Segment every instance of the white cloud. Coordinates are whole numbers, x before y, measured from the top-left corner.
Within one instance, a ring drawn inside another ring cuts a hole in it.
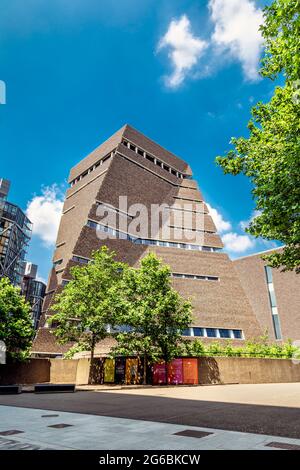
[[[249,249],[254,247],[255,243],[255,241],[251,239],[248,235],[240,235],[236,233],[232,232],[228,232],[222,236],[222,240],[224,244],[225,250],[227,250],[230,252],[237,253],[241,253],[246,251]]]
[[[231,223],[228,221],[224,220],[224,219],[221,213],[219,212],[214,208],[212,208],[208,203],[207,205],[208,209],[211,216],[216,226],[218,232],[221,233],[227,231],[231,229]]]
[[[57,185],[53,185],[49,187],[42,188],[42,194],[38,196],[34,196],[32,200],[28,203],[26,213],[28,217],[33,224],[33,234],[38,236],[43,241],[46,246],[50,246],[55,243],[59,224],[63,205],[63,201],[61,192]]]
[[[172,74],[166,77],[166,85],[173,88],[178,87],[184,80],[190,70],[195,66],[199,59],[203,54],[208,45],[206,41],[194,36],[191,30],[191,26],[190,21],[186,15],[184,15],[178,20],[172,20],[165,35],[161,39],[158,46],[158,51],[166,47],[170,49],[168,55],[172,63],[174,69]]]
[[[258,80],[258,66],[263,40],[258,27],[263,23],[263,17],[262,10],[256,7],[254,2],[250,0],[209,0],[209,7],[212,20],[214,24],[214,31],[211,39],[213,44],[219,48],[221,52],[228,51],[232,58],[236,59],[241,62],[244,75],[248,80],[253,81]]]
[[[241,221],[239,224],[239,225],[243,231],[244,230],[249,227],[249,225],[255,218],[261,214],[261,211],[259,210],[254,210],[252,213],[251,217],[247,220]]]

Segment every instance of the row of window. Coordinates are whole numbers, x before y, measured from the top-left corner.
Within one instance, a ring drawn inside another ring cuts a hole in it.
[[[170,247],[175,248],[179,248],[188,250],[205,251],[219,251],[221,248],[205,246],[183,243],[174,242],[157,240],[149,239],[143,239],[134,237],[126,233],[101,224],[95,222],[88,219],[87,226],[101,231],[109,234],[116,238],[128,240],[136,244],[148,245]]]
[[[217,281],[219,280],[219,277],[215,276],[196,275],[190,274],[172,273],[172,277],[176,278],[191,279],[198,280]]]
[[[87,175],[93,171],[99,166],[101,165],[114,155],[114,151],[111,152],[100,160],[98,161],[92,166],[87,170],[83,172],[83,173],[73,180],[70,182],[71,188],[73,186],[81,180]]]
[[[77,263],[84,264],[88,264],[90,260],[89,259],[74,255],[72,257],[72,261],[79,262]]]
[[[237,339],[244,339],[243,331],[239,329],[214,328],[196,327],[191,327],[183,330],[182,335],[184,336],[201,337],[214,338]]]
[[[138,147],[123,139],[122,144],[139,155],[163,169],[172,174],[178,178],[192,179],[189,175],[185,175],[168,165],[164,163],[152,155],[151,155]]]

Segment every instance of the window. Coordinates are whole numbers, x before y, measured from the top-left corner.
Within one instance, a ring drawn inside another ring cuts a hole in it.
[[[154,157],[153,157],[148,154],[146,154],[146,159],[153,163],[154,163]]]
[[[142,150],[138,149],[137,153],[142,156],[144,156],[144,152]]]
[[[281,331],[279,314],[278,313],[276,297],[274,287],[273,281],[272,268],[269,266],[265,266],[265,272],[268,291],[269,297],[269,301],[271,310],[273,326],[275,338],[278,340],[282,339],[282,335]]]
[[[207,337],[217,337],[217,330],[214,328],[206,328]]]
[[[74,255],[72,257],[72,261],[78,262],[82,264],[86,264],[89,263],[90,260],[85,258]]]
[[[58,260],[53,262],[53,265],[54,267],[59,265],[62,264],[63,260],[64,259],[60,259]]]
[[[277,314],[273,315],[272,314],[273,324],[276,340],[277,338],[278,340],[282,338],[280,323],[279,319],[279,315]]]
[[[243,335],[242,330],[232,330],[233,332],[233,337],[236,339],[243,339]]]
[[[226,329],[219,329],[219,334],[221,338],[228,338],[232,337],[230,335],[230,330]]]
[[[94,221],[88,220],[86,225],[91,228],[112,234],[117,238],[126,239],[136,244],[153,245],[168,247],[173,247],[192,250],[200,251],[204,249],[205,247],[198,245],[193,245],[182,243],[169,242],[160,240],[146,239],[136,238],[125,232],[122,232],[118,230],[110,228],[105,225],[98,223]],[[208,251],[218,251],[221,249],[216,247],[211,247]]]
[[[191,333],[190,328],[187,328],[182,331],[182,336],[191,336]]]
[[[267,281],[267,283],[272,283],[273,281],[272,272],[272,268],[269,266],[265,266],[265,270]]]
[[[195,327],[193,328],[194,336],[199,337],[203,337],[204,335],[204,330],[203,328]]]

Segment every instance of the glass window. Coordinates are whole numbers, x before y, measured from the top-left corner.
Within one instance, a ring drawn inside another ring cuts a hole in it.
[[[185,336],[191,336],[191,333],[190,328],[185,328],[187,329],[182,330],[182,335]]]
[[[242,331],[243,330],[233,330],[233,335],[235,339],[241,339],[243,338]]]
[[[194,336],[199,336],[197,337],[202,336],[200,337],[204,336],[204,330],[203,328],[195,327],[193,328],[194,334]]]
[[[272,268],[269,266],[265,266],[265,270],[267,281],[268,283],[272,283],[273,282],[272,273]]]
[[[280,326],[279,315],[273,315],[272,318],[273,318],[273,322],[275,334],[276,339],[280,340],[281,338],[282,340],[281,328]]]
[[[230,338],[230,330],[228,329],[219,329],[220,337],[223,338]]]
[[[217,332],[215,328],[206,328],[207,336],[208,337],[217,337]]]
[[[275,294],[274,290],[269,289],[269,294],[271,307],[275,307],[277,306]]]

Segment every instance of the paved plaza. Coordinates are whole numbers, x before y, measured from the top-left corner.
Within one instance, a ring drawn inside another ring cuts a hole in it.
[[[112,389],[96,387],[97,391],[78,391],[72,394],[42,394],[24,393],[20,395],[0,396],[0,449],[106,449],[117,450],[130,449],[145,450],[184,449],[188,450],[221,449],[255,449],[266,450],[283,448],[300,450],[300,383],[289,384],[234,385],[199,387],[167,387],[132,389]]]
[[[290,439],[267,435],[235,432],[216,429],[195,427],[128,419],[63,412],[53,413],[46,410],[10,407],[0,406],[1,421],[0,426],[0,450],[7,449],[37,450],[50,449],[73,449],[122,450],[127,449],[148,450],[146,449],[161,450],[167,449],[174,450],[204,450],[223,449],[234,450],[242,449],[267,450],[277,448],[281,445],[296,446],[300,447],[300,439]],[[1,435],[1,433],[8,433],[8,435]]]

